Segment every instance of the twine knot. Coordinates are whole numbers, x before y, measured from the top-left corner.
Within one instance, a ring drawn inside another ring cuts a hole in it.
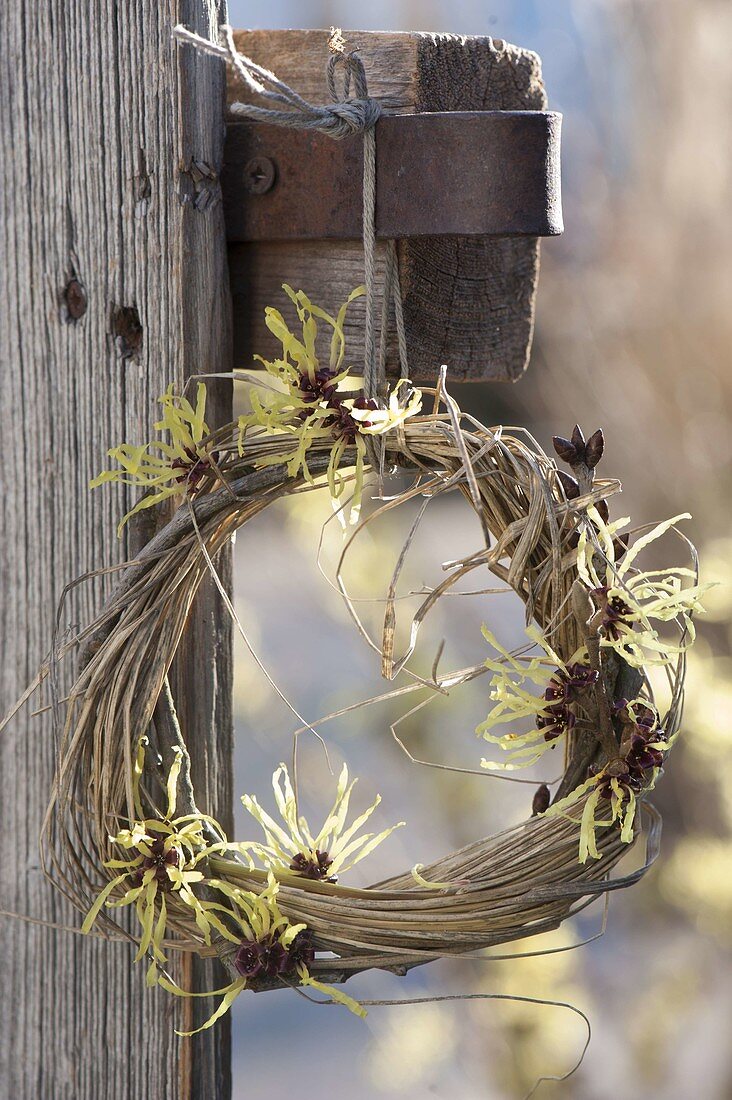
[[[379,101],[369,96],[365,69],[362,61],[356,51],[347,52],[332,43],[339,41],[332,36],[330,43],[332,51],[326,67],[326,81],[332,104],[326,109],[344,123],[343,129],[332,135],[339,137],[354,133],[364,132],[373,128],[381,115],[382,109]],[[341,89],[337,84],[338,69],[343,69],[343,81]],[[352,82],[355,95],[350,96]]]
[[[364,132],[372,128],[378,120],[382,112],[378,101],[367,97],[350,99],[333,103],[323,108],[323,115],[322,124],[317,128],[330,136],[338,139]]]

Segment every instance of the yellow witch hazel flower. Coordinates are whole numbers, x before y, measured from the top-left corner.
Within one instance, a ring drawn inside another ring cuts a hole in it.
[[[638,555],[651,543],[658,539],[679,522],[691,518],[687,512],[659,524],[640,538],[618,559],[616,533],[629,523],[628,518],[607,524],[595,508],[588,508],[588,515],[594,525],[601,549],[600,553],[589,538],[586,526],[580,534],[577,551],[577,574],[589,590],[596,609],[601,615],[601,645],[615,650],[629,665],[639,668],[649,664],[666,665],[692,644],[696,636],[691,614],[705,611],[700,598],[710,586],[697,584],[694,570],[680,567],[651,571],[639,571],[635,565]],[[680,633],[680,641],[676,643],[660,637],[655,623],[676,623]]]
[[[413,390],[405,406],[401,404],[400,390],[402,386],[409,387],[408,379],[400,379],[390,394],[386,408],[369,408],[359,407],[354,400],[347,400],[343,402],[350,410],[350,415],[358,423],[361,433],[371,435],[381,435],[403,424],[407,419],[421,411],[421,393]]]
[[[346,994],[312,978],[308,970],[315,953],[310,935],[304,923],[291,924],[277,904],[279,885],[273,873],[269,872],[266,885],[258,894],[219,878],[207,877],[200,868],[211,855],[240,847],[227,841],[217,821],[203,814],[175,816],[182,753],[177,751],[167,779],[167,811],[164,818],[144,819],[139,789],[145,761],[146,738],[140,738],[133,775],[133,800],[138,819],[109,840],[130,854],[130,859],[110,859],[104,866],[121,872],[102,889],[82,924],[82,932],[88,934],[103,907],[112,908],[135,904],[142,929],[136,962],[148,953],[151,960],[147,975],[148,985],[158,984],[175,995],[184,997],[223,996],[215,1012],[196,1032],[210,1028],[229,1008],[241,991],[254,979],[282,980],[286,984],[310,985],[361,1017],[366,1014],[362,1007]],[[185,991],[159,969],[167,962],[163,947],[170,906],[178,903],[192,909],[203,942],[210,946],[213,933],[238,947],[232,964],[238,975],[227,987],[202,993]],[[223,839],[210,844],[204,834],[206,824]],[[193,887],[204,888],[213,900],[198,897]],[[128,887],[120,898],[111,896],[122,887]]]
[[[550,806],[543,816],[570,816],[566,811],[585,798],[580,824],[579,859],[584,864],[589,857],[600,859],[596,836],[597,830],[619,823],[621,840],[626,843],[633,842],[638,793],[653,790],[663,765],[664,755],[672,745],[674,738],[669,738],[660,724],[656,710],[645,700],[637,699],[632,702],[620,701],[615,710],[622,723],[623,733],[619,758],[591,771],[591,775],[566,797]],[[601,809],[609,815],[598,819],[597,815]]]
[[[166,438],[137,446],[124,443],[109,450],[107,454],[119,464],[118,468],[104,471],[90,481],[90,489],[113,481],[145,489],[146,493],[122,519],[118,529],[118,534],[133,514],[153,506],[174,495],[193,494],[200,489],[203,478],[211,472],[219,457],[203,441],[211,433],[205,421],[206,388],[204,383],[198,383],[195,409],[187,399],[174,393],[172,385],[159,399],[163,412],[162,419],[154,424],[156,431],[163,433]]]
[[[167,811],[164,818],[143,819],[139,788],[144,764],[147,738],[140,738],[132,785],[137,818],[130,827],[109,838],[111,843],[130,853],[130,859],[115,858],[105,862],[104,866],[121,872],[101,890],[82,924],[82,933],[89,932],[103,907],[114,908],[135,905],[142,930],[135,963],[149,952],[151,960],[147,978],[149,985],[157,982],[157,966],[166,962],[163,946],[170,899],[174,899],[191,909],[205,943],[209,945],[212,928],[226,935],[226,929],[216,912],[225,908],[214,902],[204,902],[193,892],[193,886],[203,881],[204,875],[197,865],[211,854],[227,847],[226,842],[208,843],[204,835],[204,823],[209,821],[222,836],[221,829],[212,819],[197,815],[175,817],[178,778],[181,766],[181,751],[177,751],[167,779]],[[128,887],[120,898],[110,896],[123,885]]]
[[[279,311],[269,306],[265,311],[265,325],[282,344],[282,356],[271,361],[255,356],[281,390],[265,389],[261,397],[253,388],[251,394],[252,412],[239,418],[239,454],[244,455],[247,434],[256,430],[293,437],[293,447],[256,460],[257,468],[286,462],[290,478],[302,475],[311,484],[314,479],[308,465],[308,453],[316,441],[332,441],[327,478],[333,502],[338,503],[345,485],[339,471],[348,449],[355,449],[355,473],[353,499],[349,518],[352,523],[358,519],[362,494],[366,453],[365,435],[384,435],[421,411],[421,394],[402,379],[392,390],[386,407],[348,388],[351,368],[344,365],[345,351],[344,322],[349,304],[366,291],[362,286],[352,291],[335,318],[314,304],[304,293],[284,284],[283,289],[295,306],[302,329],[301,339],[292,332]],[[318,321],[324,322],[332,329],[328,365],[322,363],[317,352]]]
[[[491,681],[490,698],[495,704],[486,719],[475,731],[487,741],[497,745],[509,754],[505,763],[482,759],[482,767],[495,770],[512,770],[533,765],[548,749],[554,748],[561,738],[574,727],[576,716],[572,707],[597,680],[598,674],[589,666],[586,648],[579,648],[565,664],[537,628],[529,628],[526,635],[544,651],[541,655],[525,658],[523,662],[510,654],[484,625],[483,634],[488,642],[501,656],[501,660],[487,658],[485,665],[495,673]],[[532,720],[533,728],[522,734],[513,733],[493,734],[494,728],[517,721]],[[525,687],[527,683],[540,688],[540,694]]]
[[[275,872],[288,871],[309,879],[335,882],[340,874],[348,870],[367,856],[397,828],[404,826],[401,822],[379,833],[358,834],[382,800],[379,795],[370,807],[347,826],[349,803],[356,780],[349,781],[348,769],[344,763],[338,782],[334,804],[321,829],[315,834],[303,816],[299,815],[295,796],[286,765],[280,764],[273,776],[273,788],[276,805],[284,824],[284,828],[262,809],[255,797],[243,795],[242,804],[263,828],[265,844],[252,843],[240,846],[258,857],[266,867]]]
[[[309,969],[315,954],[310,935],[304,923],[291,924],[278,907],[279,883],[270,871],[266,887],[259,893],[242,889],[220,879],[211,879],[207,885],[226,896],[230,904],[229,915],[236,932],[225,930],[226,938],[239,945],[232,965],[239,975],[227,987],[204,993],[188,993],[164,976],[159,979],[159,984],[175,995],[187,997],[220,995],[223,999],[209,1019],[199,1029],[178,1034],[191,1035],[209,1028],[226,1013],[239,995],[251,981],[281,981],[284,986],[296,984],[314,987],[362,1018],[367,1013],[358,1002],[341,991],[310,977]]]

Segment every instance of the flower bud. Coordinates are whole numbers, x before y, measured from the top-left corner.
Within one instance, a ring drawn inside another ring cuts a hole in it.
[[[594,469],[597,465],[602,457],[604,449],[604,436],[601,428],[590,436],[586,443],[584,450],[584,460],[586,464],[590,469]]]
[[[543,813],[548,809],[550,802],[550,791],[548,786],[544,783],[539,786],[534,795],[532,803],[532,816],[536,816]]]
[[[609,519],[609,507],[606,500],[604,499],[598,501],[596,505],[597,512],[604,523],[608,523]]]
[[[571,442],[575,449],[580,460],[584,457],[585,439],[582,431],[578,424],[575,424],[571,438]]]
[[[567,500],[576,499],[580,494],[580,489],[578,481],[575,478],[561,470],[557,470],[557,476],[563,488]]]
[[[571,466],[577,463],[578,459],[578,453],[572,441],[560,436],[554,436],[552,441],[555,451],[560,459]]]

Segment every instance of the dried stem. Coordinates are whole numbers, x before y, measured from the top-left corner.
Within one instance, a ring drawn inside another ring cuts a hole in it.
[[[597,678],[592,688],[592,697],[594,704],[592,708],[591,723],[596,737],[609,760],[616,759],[618,752],[618,745],[613,726],[611,702],[608,695],[605,671],[602,661],[600,629],[602,622],[602,614],[594,609],[588,592],[580,581],[576,580],[572,586],[571,598],[574,617],[579,627],[583,642],[587,650],[590,666],[597,674]]]
[[[602,614],[595,613],[586,625],[586,632],[584,636],[591,668],[599,674],[593,688],[597,710],[598,722],[598,730],[602,747],[609,761],[614,760],[618,755],[618,745],[613,726],[611,705],[608,695],[604,672],[601,659],[601,652],[599,628],[602,620]]]

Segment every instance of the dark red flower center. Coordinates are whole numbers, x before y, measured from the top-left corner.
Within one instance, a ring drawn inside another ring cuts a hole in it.
[[[289,869],[298,873],[304,877],[315,880],[337,881],[337,875],[329,876],[328,872],[333,863],[327,852],[316,850],[315,856],[308,856],[303,853],[298,853],[294,856]]]
[[[213,464],[217,463],[219,458],[219,451],[214,451],[208,456],[201,457],[193,448],[185,447],[186,458],[177,457],[171,464],[172,469],[181,471],[175,480],[179,483],[186,483],[190,494],[194,495],[200,486],[200,482],[205,475],[211,471]]]
[[[602,621],[601,626],[606,636],[614,640],[619,640],[623,632],[621,627],[632,627],[632,608],[618,595],[609,596],[609,586],[604,586],[594,590],[592,594],[598,609],[602,611]]]
[[[329,401],[334,393],[333,379],[336,375],[335,371],[328,368],[320,368],[314,372],[312,377],[306,373],[301,374],[298,381],[298,388],[300,399],[311,404],[321,400]]]
[[[575,726],[576,718],[570,707],[598,678],[598,673],[588,665],[577,662],[567,666],[567,670],[557,669],[552,676],[544,693],[546,705],[537,718],[537,728],[544,731],[545,740],[551,741]]]
[[[667,734],[657,723],[657,716],[651,707],[636,704],[631,714],[626,699],[620,699],[613,707],[616,717],[631,719],[632,727],[629,738],[629,746],[624,757],[615,768],[616,775],[603,775],[598,784],[601,796],[609,799],[613,792],[611,779],[615,778],[623,790],[637,792],[645,788],[648,781],[648,772],[663,765],[664,754],[662,749],[653,746],[667,741]],[[590,770],[590,774],[598,774],[599,766],[593,766]]]
[[[168,891],[172,889],[173,884],[167,872],[168,867],[178,867],[180,863],[180,852],[174,845],[165,852],[164,845],[164,838],[157,838],[146,845],[150,855],[138,848],[138,854],[142,856],[142,864],[132,872],[131,877],[136,886],[141,885],[146,872],[152,869],[155,873],[154,877],[158,885],[158,889]]]
[[[289,948],[285,947],[279,939],[270,937],[262,941],[243,941],[236,954],[234,964],[241,977],[252,978],[264,977],[273,978],[291,973],[299,963],[309,967],[314,957],[310,933],[306,930],[296,936]]]
[[[353,443],[359,430],[371,426],[371,422],[357,419],[352,416],[352,409],[377,411],[378,403],[373,399],[368,399],[361,395],[354,399],[351,405],[346,405],[344,400],[339,399],[334,395],[328,406],[332,411],[332,416],[328,419],[327,424],[333,431],[336,438],[343,439],[349,443]]]

